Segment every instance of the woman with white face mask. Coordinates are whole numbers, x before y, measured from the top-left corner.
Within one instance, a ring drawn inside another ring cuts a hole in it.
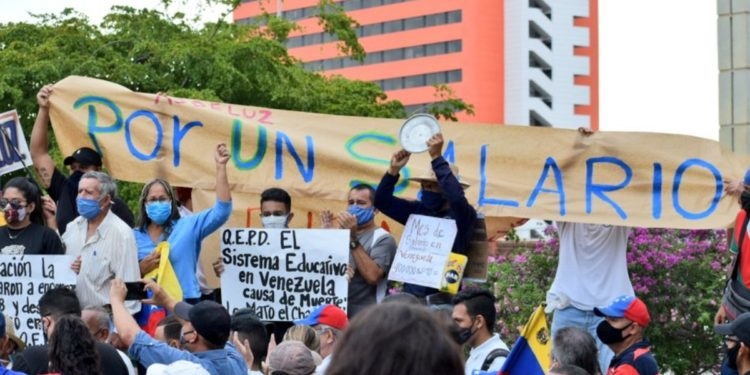
[[[200,254],[200,244],[203,239],[218,229],[229,219],[232,209],[231,195],[227,178],[226,165],[230,156],[226,145],[220,143],[215,150],[216,174],[216,201],[213,207],[184,217],[179,214],[177,198],[170,184],[162,179],[155,179],[145,185],[139,201],[140,211],[138,218],[138,225],[134,230],[137,245],[141,276],[145,275],[159,266],[160,256],[155,250],[159,243],[165,241],[169,243],[169,257],[183,293],[183,298],[186,302],[196,304],[202,295],[196,275],[196,269]]]
[[[39,187],[32,181],[25,177],[16,177],[6,182],[0,202],[7,225],[0,229],[0,254],[7,255],[40,254],[64,254],[65,251],[59,236],[54,230],[46,226],[47,222],[54,228],[56,227],[55,214],[55,203],[48,197],[44,197],[44,202]]]

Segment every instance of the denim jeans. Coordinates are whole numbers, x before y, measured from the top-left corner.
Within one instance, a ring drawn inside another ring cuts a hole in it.
[[[728,364],[727,363],[727,357],[728,356],[724,355],[721,368],[720,375],[738,375],[738,370],[733,369],[729,368]]]
[[[580,328],[590,333],[596,341],[598,349],[598,360],[602,374],[606,374],[614,354],[611,349],[600,341],[596,333],[596,328],[603,318],[597,316],[591,311],[580,310],[572,306],[569,306],[563,309],[556,309],[554,313],[551,328],[553,338],[559,329],[572,326]]]

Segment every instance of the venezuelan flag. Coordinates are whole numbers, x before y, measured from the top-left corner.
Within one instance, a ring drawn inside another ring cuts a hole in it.
[[[158,244],[156,249],[160,255],[160,266],[147,274],[143,277],[155,279],[160,286],[172,297],[177,301],[182,300],[183,295],[179,281],[169,259],[169,254],[170,248],[168,242],[164,241]],[[166,309],[152,305],[142,304],[142,309],[135,317],[138,323],[144,331],[153,336],[157,325],[160,320],[166,316]]]
[[[498,375],[543,375],[549,367],[550,363],[551,337],[549,331],[543,306],[540,305],[534,312],[525,326],[521,335],[513,346]]]

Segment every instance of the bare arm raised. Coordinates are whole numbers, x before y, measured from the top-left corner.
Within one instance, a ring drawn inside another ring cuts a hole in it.
[[[48,128],[50,120],[49,113],[49,98],[53,91],[52,85],[44,85],[37,94],[37,101],[39,108],[35,122],[33,126],[30,141],[30,152],[34,166],[38,174],[41,178],[44,188],[49,188],[55,166],[54,162],[49,153],[48,136]]]

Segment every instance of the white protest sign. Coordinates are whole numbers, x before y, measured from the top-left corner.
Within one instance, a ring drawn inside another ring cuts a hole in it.
[[[346,310],[348,294],[348,283],[346,279],[346,271],[349,260],[349,231],[328,229],[272,229],[228,228],[222,230],[220,244],[222,261],[226,269],[221,278],[221,283],[223,303],[229,312],[233,313],[238,309],[248,307],[253,308],[260,319],[274,321],[291,321],[304,318],[315,308],[324,304],[334,304]]]
[[[75,257],[63,255],[26,255],[22,256],[6,255],[0,255],[0,310],[6,315],[12,317],[17,335],[29,345],[40,345],[45,344],[42,331],[41,315],[38,308],[39,299],[46,291],[60,284],[72,286],[76,285],[76,274],[69,268]]]
[[[457,233],[457,229],[454,220],[417,215],[410,215],[404,228],[393,263],[387,279],[435,288],[440,288],[444,269],[450,253]]]
[[[24,168],[24,162],[27,166],[32,164],[29,150],[18,116],[15,110],[0,113],[0,175]]]

